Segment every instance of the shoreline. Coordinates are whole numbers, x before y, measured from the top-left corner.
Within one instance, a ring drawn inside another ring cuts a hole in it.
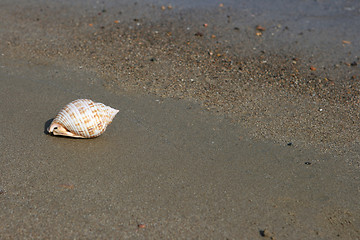
[[[107,8],[105,4],[94,4],[91,10],[91,3],[78,14],[74,10],[66,11],[55,4],[46,7],[49,12],[44,15],[43,10],[29,6],[29,16],[34,9],[34,36],[23,40],[12,33],[7,36],[9,47],[2,50],[17,58],[25,58],[35,61],[71,62],[82,68],[97,72],[99,78],[104,79],[107,88],[120,93],[124,91],[145,94],[151,93],[162,97],[189,98],[200,102],[206,108],[227,114],[240,123],[249,126],[255,139],[270,139],[281,144],[292,141],[301,148],[311,145],[318,147],[324,152],[330,151],[338,155],[351,150],[354,156],[345,156],[352,159],[349,163],[359,167],[357,147],[360,135],[356,122],[360,121],[359,110],[360,95],[358,58],[354,55],[357,47],[354,32],[345,39],[353,40],[348,43],[337,33],[329,40],[331,29],[327,30],[320,26],[327,18],[318,20],[317,27],[306,30],[306,24],[295,27],[294,22],[283,16],[265,25],[265,31],[256,30],[255,19],[251,12],[251,6],[239,11],[246,16],[238,17],[234,8],[216,6],[212,8],[185,10],[177,10],[176,6],[162,10],[158,3],[149,3],[144,5],[149,11],[142,10],[144,3],[129,5],[127,14],[114,8]],[[258,9],[259,22],[263,22],[268,15]],[[316,5],[320,14],[328,6]],[[313,18],[301,14],[295,12],[296,18]],[[21,28],[22,20],[10,19]],[[70,20],[62,21],[62,14],[70,16]],[[284,19],[289,20],[288,24],[276,24],[276,21],[283,23]],[[247,18],[254,23],[243,25]],[[52,29],[45,36],[43,29]],[[338,130],[334,131],[339,122],[343,122]],[[284,46],[285,41],[280,38],[289,39],[289,43]],[[325,58],[318,54],[323,51]],[[327,47],[333,51],[324,51]],[[333,61],[324,60],[333,57]],[[313,50],[316,55],[310,55]]]

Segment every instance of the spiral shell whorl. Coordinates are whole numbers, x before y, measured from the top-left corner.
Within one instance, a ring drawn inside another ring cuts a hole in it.
[[[53,121],[53,123],[57,123],[64,127],[64,128],[76,136],[73,137],[91,138],[96,137],[100,135],[105,131],[107,126],[111,123],[118,111],[101,103],[96,103],[91,100],[87,99],[79,99],[70,103],[63,108],[58,114]]]

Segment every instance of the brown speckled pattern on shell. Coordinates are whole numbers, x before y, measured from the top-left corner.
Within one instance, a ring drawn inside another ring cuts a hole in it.
[[[85,138],[91,138],[96,137],[100,135],[105,131],[107,126],[111,123],[113,119],[118,112],[118,110],[112,108],[101,103],[96,103],[91,100],[87,99],[79,99],[70,103],[63,108],[58,114],[53,121],[53,123],[57,123],[61,125],[71,132],[77,135],[81,136]]]

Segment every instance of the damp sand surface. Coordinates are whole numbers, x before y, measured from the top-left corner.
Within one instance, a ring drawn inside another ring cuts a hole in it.
[[[332,4],[303,2],[277,9],[293,9],[293,14],[281,15],[261,1],[254,5],[243,2],[224,2],[222,6],[209,0],[199,5],[184,2],[180,5],[160,1],[125,3],[82,1],[61,4],[42,1],[2,1],[1,6],[0,104],[2,128],[0,134],[1,156],[0,197],[2,205],[0,235],[3,239],[24,238],[80,238],[161,239],[165,238],[220,239],[358,239],[360,234],[359,179],[358,81],[360,77],[358,63],[359,28],[350,25],[344,30],[350,20],[359,19],[359,8],[352,1]],[[90,98],[119,109],[119,113],[103,135],[96,139],[86,140],[49,136],[45,131],[51,120],[64,105],[77,98]],[[332,22],[334,16],[342,21]]]

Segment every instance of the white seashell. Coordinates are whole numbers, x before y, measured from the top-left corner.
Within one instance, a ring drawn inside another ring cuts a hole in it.
[[[48,127],[48,132],[54,135],[58,135],[79,138],[93,138],[98,136],[102,134],[106,129],[106,128],[112,121],[115,116],[119,111],[101,103],[96,103],[91,100],[87,99],[79,99],[72,102],[67,105],[60,111],[52,122],[49,128]]]

